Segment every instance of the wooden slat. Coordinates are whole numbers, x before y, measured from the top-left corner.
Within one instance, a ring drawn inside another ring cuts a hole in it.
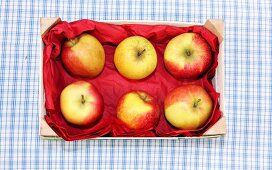
[[[225,135],[226,133],[226,119],[224,116],[218,120],[213,126],[204,133],[204,136],[221,135]]]
[[[42,37],[47,33],[50,29],[51,28],[59,22],[62,20],[58,17],[53,17],[51,18],[40,18],[40,33]]]
[[[223,40],[224,38],[224,22],[223,20],[215,19],[210,19],[206,21],[204,25],[204,27],[206,27],[208,29],[218,37],[220,44]]]

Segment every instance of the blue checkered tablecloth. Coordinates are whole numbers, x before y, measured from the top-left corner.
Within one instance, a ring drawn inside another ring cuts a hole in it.
[[[73,0],[43,1],[28,0],[24,1],[6,0],[0,0],[0,7],[0,141],[0,169],[126,169],[225,169],[229,170],[236,169],[272,169],[272,58],[272,2],[268,0],[264,1],[239,1],[233,0],[227,1],[215,0],[214,3],[194,0],[187,2],[165,0],[151,1],[144,0],[130,1],[97,0],[89,1],[81,0],[77,2]],[[225,138],[209,139],[177,140],[92,140],[71,142],[43,140],[39,138],[39,112],[38,108],[39,80],[39,57],[40,53],[39,44],[39,17],[45,17],[59,16],[64,20],[75,20],[85,18],[97,20],[149,20],[195,22],[203,22],[207,19],[212,18],[225,19],[225,99],[228,133]]]

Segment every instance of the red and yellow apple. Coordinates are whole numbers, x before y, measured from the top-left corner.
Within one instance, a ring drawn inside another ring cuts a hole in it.
[[[141,129],[145,128],[147,129],[155,126],[159,119],[160,114],[159,107],[158,103],[157,102],[152,96],[147,93],[143,91],[131,91],[122,96],[118,102],[117,107],[117,118],[123,122],[125,124],[131,129]]]
[[[80,126],[85,126],[90,125],[94,123],[100,119],[102,117],[104,104],[103,99],[101,95],[94,85],[88,82],[84,81],[77,81],[65,87],[61,93],[60,98],[60,105],[61,111],[64,117],[69,123]]]
[[[164,56],[164,63],[167,69],[174,77],[178,78],[189,79],[193,79],[197,78],[203,74],[208,68],[212,62],[212,55],[210,47],[206,40],[200,35],[196,33],[184,33],[177,36],[170,40],[165,49]]]
[[[96,76],[103,70],[105,62],[105,56],[104,49],[100,42],[93,36],[89,34],[85,33],[84,33],[79,36],[73,39],[70,39],[65,42],[62,48],[61,58],[63,63],[65,67],[71,74],[76,76],[92,78]]]
[[[120,74],[129,79],[132,79],[137,80],[142,79],[150,75],[155,69],[157,65],[157,56],[156,51],[152,44],[145,38],[140,36],[133,36],[125,39],[118,45],[115,51],[114,56],[114,63],[116,67]]]
[[[169,93],[167,95],[164,102],[164,106],[165,116],[169,123],[175,127],[180,129],[189,130],[194,130],[202,127],[211,115],[213,108],[213,103],[211,98],[204,88],[200,86],[196,85],[184,85],[176,88]]]

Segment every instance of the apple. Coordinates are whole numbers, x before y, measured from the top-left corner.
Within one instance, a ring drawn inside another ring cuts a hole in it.
[[[165,116],[169,123],[175,127],[180,129],[189,130],[194,130],[199,128],[203,126],[210,116],[212,112],[213,108],[213,103],[211,98],[203,87],[196,85],[184,85],[176,88],[169,93],[167,95],[164,102],[164,106]]]
[[[164,56],[164,64],[167,69],[174,77],[178,78],[189,79],[193,79],[197,78],[203,74],[208,68],[212,62],[212,55],[211,50],[209,45],[204,38],[200,35],[196,33],[184,33],[177,36],[170,40],[165,49]]]
[[[119,100],[117,106],[117,118],[123,122],[125,124],[131,129],[141,129],[145,128],[146,129],[154,127],[157,122],[158,122],[160,113],[159,108],[159,106],[157,102],[152,96],[147,93],[143,91],[132,91],[123,95]]]
[[[62,49],[61,56],[62,61],[66,69],[73,75],[83,77],[91,78],[95,77],[103,70],[105,62],[105,56],[104,49],[100,42],[93,36],[89,34],[85,33],[84,33],[79,36],[73,39],[70,39],[64,42]]]
[[[140,36],[133,36],[125,39],[118,45],[115,51],[114,56],[114,63],[116,67],[120,74],[129,79],[137,80],[142,79],[150,75],[155,69],[157,65],[157,56],[156,51],[152,44],[145,38]]]
[[[60,98],[60,105],[61,111],[64,117],[69,123],[80,126],[85,126],[93,124],[101,118],[103,113],[103,106],[104,104],[103,99],[101,95],[94,85],[88,82],[84,81],[78,81],[73,83],[72,83],[65,87],[61,93]]]

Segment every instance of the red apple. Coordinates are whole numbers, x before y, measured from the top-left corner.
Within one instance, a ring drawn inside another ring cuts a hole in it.
[[[160,112],[159,110],[159,106],[153,97],[147,93],[143,91],[132,91],[128,93],[127,93],[121,97],[117,105],[117,118],[121,120],[124,123],[131,129],[143,129],[143,128],[147,129],[155,126],[159,119]]]
[[[196,33],[184,33],[177,36],[170,40],[166,47],[164,54],[164,63],[167,69],[174,77],[178,78],[189,79],[193,79],[197,78],[203,74],[208,68],[212,62],[212,55],[210,47],[204,38],[200,35]]]
[[[102,116],[103,112],[103,99],[101,95],[97,89],[96,90],[95,86],[88,82],[84,81],[77,81],[65,87],[61,93],[60,98],[60,105],[61,111],[65,119],[70,123],[81,126],[91,125],[92,124],[99,120]]]
[[[164,106],[165,116],[169,123],[175,127],[181,129],[192,130],[197,129],[203,126],[210,116],[212,112],[213,108],[213,103],[211,98],[208,94],[203,87],[196,85],[185,85],[178,87],[170,92],[165,99]]]
[[[104,49],[100,42],[94,37],[93,36],[86,33],[84,33],[77,37],[76,38],[67,40],[64,44],[62,48],[62,52],[61,55],[62,61],[66,69],[73,75],[84,77],[92,78],[96,76],[103,70],[105,62],[105,56]]]

